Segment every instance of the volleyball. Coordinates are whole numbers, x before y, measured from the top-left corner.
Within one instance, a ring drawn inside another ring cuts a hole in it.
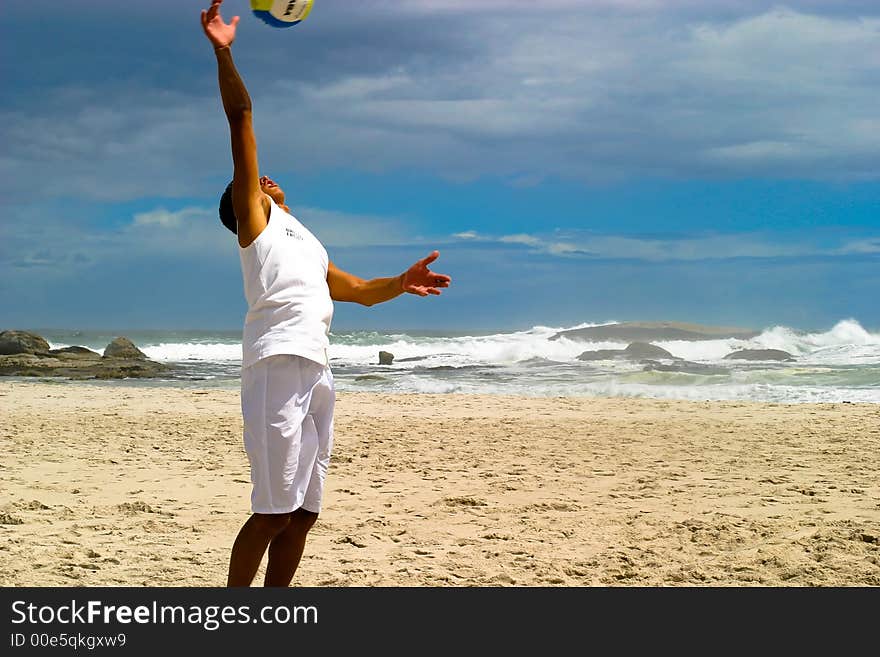
[[[306,19],[312,8],[314,0],[251,0],[251,7],[253,14],[272,27],[291,27]]]

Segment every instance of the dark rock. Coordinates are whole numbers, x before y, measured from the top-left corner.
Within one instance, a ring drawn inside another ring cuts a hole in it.
[[[586,351],[577,356],[577,359],[583,361],[612,360],[623,357],[624,354],[624,350],[607,350],[602,350]]]
[[[395,358],[395,361],[399,363],[406,362],[414,362],[426,360],[430,357],[436,357],[455,356],[458,354],[448,353],[432,353],[434,354],[417,356],[402,358]]]
[[[150,378],[167,375],[171,368],[164,364],[140,358],[121,358],[115,357],[103,358],[98,354],[82,347],[70,347],[43,354],[28,354],[0,355],[0,375],[38,377],[63,377],[74,379]]]
[[[127,360],[119,359],[120,362],[114,363],[113,366],[101,369],[83,378],[108,379],[133,378],[152,378],[160,376],[164,373],[171,369],[166,365],[150,361]]]
[[[142,360],[146,360],[147,356],[142,352],[128,339],[124,337],[117,337],[107,345],[104,351],[104,357]]]
[[[613,324],[563,331],[551,336],[550,341],[564,337],[572,340],[590,342],[614,341],[641,342],[679,340],[708,340],[732,338],[749,339],[759,335],[759,332],[748,329],[725,327],[716,327],[675,322],[624,322],[626,323]]]
[[[796,359],[789,353],[781,350],[769,349],[747,349],[734,352],[725,356],[724,359],[737,360],[764,361],[783,361],[790,362]]]
[[[29,354],[44,354],[50,352],[50,347],[47,341],[41,336],[23,331],[12,330],[0,331],[0,355]]]
[[[643,371],[650,371],[673,372],[703,375],[725,375],[730,373],[729,369],[721,367],[681,360],[667,364],[649,360],[644,362]]]
[[[98,353],[84,347],[78,346],[72,346],[58,349],[50,350],[49,354],[61,359],[100,359],[102,356]]]
[[[602,350],[587,351],[580,354],[577,358],[583,361],[608,360],[624,359],[629,360],[640,360],[648,358],[656,359],[656,358],[676,360],[677,358],[667,351],[655,345],[639,342],[635,342],[628,345],[626,349],[620,350],[612,350],[608,349]]]
[[[388,381],[387,377],[377,374],[366,374],[364,375],[359,375],[355,377],[355,381]]]
[[[385,351],[379,351],[379,365],[389,365],[393,364],[394,356],[392,353]]]
[[[646,358],[659,359],[676,359],[676,357],[666,350],[653,344],[639,342],[635,342],[628,345],[624,352],[627,358],[632,359],[641,359]]]

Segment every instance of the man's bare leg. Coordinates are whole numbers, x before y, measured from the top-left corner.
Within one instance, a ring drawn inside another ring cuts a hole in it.
[[[227,586],[233,587],[244,586],[250,586],[255,576],[267,547],[270,543],[290,525],[292,514],[253,514],[242,527],[234,543],[230,560]]]
[[[290,584],[302,557],[308,532],[316,522],[319,514],[301,509],[297,509],[290,516],[290,522],[286,528],[273,538],[269,546],[269,556],[264,583],[265,586],[286,587]]]

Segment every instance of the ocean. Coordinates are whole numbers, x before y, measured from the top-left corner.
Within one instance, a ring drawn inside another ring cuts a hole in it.
[[[482,333],[414,331],[343,331],[331,333],[330,362],[339,391],[435,393],[480,393],[537,396],[615,396],[697,400],[740,400],[786,403],[821,402],[880,402],[880,333],[869,332],[855,320],[846,319],[826,331],[808,332],[782,326],[768,328],[752,339],[677,340],[652,342],[678,357],[717,369],[707,372],[647,371],[643,363],[613,360],[581,362],[576,356],[587,350],[626,348],[627,342],[585,342],[553,337],[561,331],[601,325],[588,323],[567,327],[536,326],[522,331]],[[164,379],[124,381],[126,385],[238,388],[241,354],[240,331],[91,331],[35,330],[55,348],[79,344],[99,352],[118,334],[129,338],[151,359],[176,366],[173,374]],[[795,356],[795,362],[724,361],[724,356],[739,349],[781,349]],[[391,352],[395,359],[392,365],[378,365],[379,350]],[[120,382],[105,381],[98,385],[116,385]]]

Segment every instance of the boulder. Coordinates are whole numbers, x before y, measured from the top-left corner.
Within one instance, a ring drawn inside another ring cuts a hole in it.
[[[393,364],[394,356],[392,353],[385,351],[379,351],[379,365],[389,365]]]
[[[45,344],[45,350],[33,353],[0,354],[0,375],[43,377],[64,377],[75,379],[149,378],[163,376],[172,369],[168,365],[148,360],[144,354],[128,340],[124,338],[118,338],[109,344],[103,357],[98,353],[81,346],[74,346],[50,350],[45,340],[32,334],[24,334],[37,340],[28,338],[24,343],[34,349]],[[22,332],[5,331],[5,334]]]
[[[630,343],[624,350],[602,350],[586,351],[580,354],[577,359],[583,361],[610,360],[623,359],[636,361],[646,359],[667,359],[674,360],[678,359],[666,350],[652,344],[639,342]]]
[[[734,338],[749,339],[759,335],[758,331],[748,329],[728,327],[718,327],[676,322],[623,322],[625,323],[612,324],[562,331],[552,336],[549,340],[556,340],[563,337],[576,341],[593,342],[621,341],[632,342],[639,341],[644,342],[678,340],[708,340]]]
[[[397,362],[401,363],[402,362],[415,362],[425,360],[427,359],[427,356],[413,356],[415,357],[410,357],[397,359]]]
[[[640,342],[633,342],[623,351],[627,358],[632,359],[676,359],[676,357],[666,350],[653,344]]]
[[[586,361],[613,360],[622,357],[624,353],[624,350],[609,350],[604,350],[586,351],[577,356],[577,360]]]
[[[735,360],[766,361],[783,361],[790,362],[795,360],[794,356],[789,353],[782,350],[768,349],[747,349],[734,352],[725,356],[724,359]]]
[[[39,335],[23,331],[11,330],[0,331],[0,355],[29,354],[44,354],[50,352],[50,347],[47,341]]]
[[[710,365],[681,360],[672,363],[666,364],[655,361],[647,360],[642,371],[650,371],[673,372],[703,375],[722,375],[729,374],[730,370],[726,368]]]
[[[50,350],[49,354],[57,358],[66,360],[73,359],[89,359],[94,360],[102,358],[101,354],[81,346],[71,346],[63,348]]]
[[[104,351],[104,358],[119,358],[124,359],[147,360],[147,356],[142,352],[128,339],[124,337],[117,337],[108,344]]]
[[[14,355],[0,355],[0,375],[44,377],[64,377],[74,379],[148,378],[165,376],[172,369],[164,364],[142,359],[103,358],[97,355],[93,357],[83,354],[76,355],[66,354],[49,355],[18,354]]]

